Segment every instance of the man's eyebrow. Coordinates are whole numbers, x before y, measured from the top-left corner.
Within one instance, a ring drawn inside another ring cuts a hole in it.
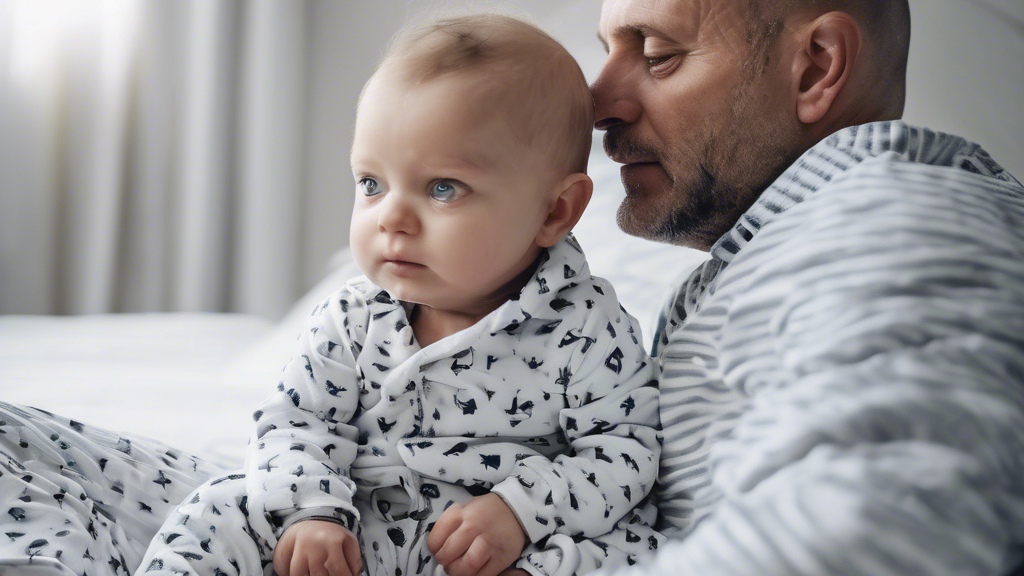
[[[644,24],[629,24],[616,29],[611,33],[615,37],[629,37],[641,40],[650,36],[662,36],[664,35],[659,28]],[[609,51],[609,46],[608,41],[600,30],[597,33],[597,37],[607,53]]]

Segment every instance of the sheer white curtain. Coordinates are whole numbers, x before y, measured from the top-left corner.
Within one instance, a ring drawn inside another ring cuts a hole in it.
[[[276,316],[301,292],[301,216],[305,209],[303,173],[308,31],[308,3],[290,0],[215,1],[201,0],[0,0],[0,313],[86,313],[176,310],[230,310]]]

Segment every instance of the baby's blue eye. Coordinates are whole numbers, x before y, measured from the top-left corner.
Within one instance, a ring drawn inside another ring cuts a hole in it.
[[[456,197],[458,192],[455,184],[449,181],[438,181],[431,186],[430,193],[431,198],[443,202],[447,202],[452,200]]]
[[[359,180],[358,187],[362,191],[365,196],[375,196],[381,192],[381,187],[377,181],[372,178],[364,177]]]

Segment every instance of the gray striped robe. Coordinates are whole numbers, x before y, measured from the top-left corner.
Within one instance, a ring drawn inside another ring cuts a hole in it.
[[[665,440],[660,473],[661,529],[678,540],[663,547],[655,559],[619,574],[795,576],[802,575],[993,575],[1009,573],[1024,557],[1024,189],[978,146],[959,138],[892,121],[843,129],[812,148],[768,188],[670,301],[656,337],[655,352],[663,364],[661,413]]]

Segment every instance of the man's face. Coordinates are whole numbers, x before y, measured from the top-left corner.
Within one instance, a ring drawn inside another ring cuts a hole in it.
[[[706,250],[731,227],[771,181],[795,159],[791,113],[786,115],[786,79],[773,63],[752,56],[746,0],[605,0],[598,32],[610,55],[593,87],[597,127],[606,131],[604,143],[607,154],[622,165],[621,177],[627,195],[618,211],[618,226],[631,235]]]

